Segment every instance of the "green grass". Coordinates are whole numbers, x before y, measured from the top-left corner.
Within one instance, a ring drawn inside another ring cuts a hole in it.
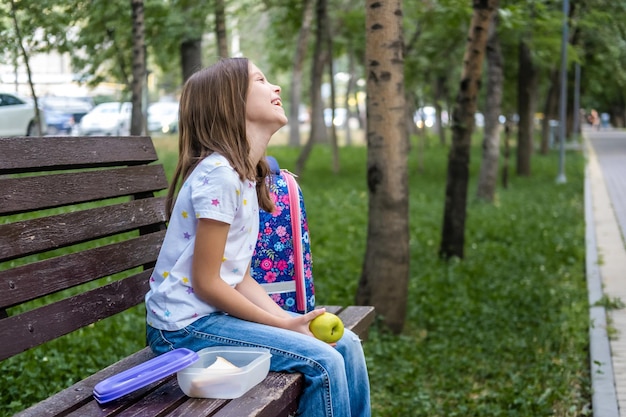
[[[509,189],[499,191],[496,205],[475,202],[475,181],[470,183],[466,239],[466,260],[446,263],[438,259],[447,160],[446,150],[436,146],[425,149],[423,172],[418,172],[417,146],[410,153],[410,224],[411,274],[405,331],[398,337],[387,333],[377,323],[364,346],[371,376],[373,416],[590,416],[590,390],[588,356],[588,307],[584,271],[583,156],[575,152],[567,152],[567,184],[555,184],[559,155],[533,156],[531,178],[518,178],[511,171]],[[365,148],[341,148],[341,174],[332,174],[330,148],[317,146],[299,181],[303,189],[311,234],[317,300],[319,304],[353,304],[364,256],[367,225],[367,196],[365,178]],[[0,415],[9,415],[144,346],[144,309],[138,308],[2,362]],[[176,141],[170,138],[154,139],[170,173],[175,161]],[[293,169],[299,150],[273,146],[268,152],[276,157],[284,168]],[[480,159],[478,145],[472,155],[471,178],[476,180]]]

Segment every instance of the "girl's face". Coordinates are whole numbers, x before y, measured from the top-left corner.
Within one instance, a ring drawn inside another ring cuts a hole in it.
[[[286,124],[288,120],[285,114],[280,96],[281,89],[279,86],[271,84],[260,70],[251,61],[249,64],[249,83],[246,107],[246,122],[250,125],[256,125],[274,129],[272,133],[276,131]]]

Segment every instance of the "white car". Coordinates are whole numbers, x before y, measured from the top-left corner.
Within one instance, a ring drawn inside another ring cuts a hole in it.
[[[46,123],[44,111],[40,108],[41,126],[43,132],[39,132],[39,126],[36,121],[36,116],[34,102],[27,98],[16,95],[18,94],[0,92],[0,136],[39,136],[46,133]]]
[[[148,108],[147,124],[149,132],[175,133],[178,129],[178,120],[179,102],[157,102],[152,104]]]
[[[132,108],[132,103],[128,102],[107,102],[100,104],[93,108],[90,112],[83,116],[76,128],[77,135],[84,136],[126,136],[130,134],[130,127]]]

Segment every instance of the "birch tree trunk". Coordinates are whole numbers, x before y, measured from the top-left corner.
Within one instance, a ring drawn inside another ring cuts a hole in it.
[[[477,189],[477,198],[489,202],[493,202],[495,195],[498,176],[498,167],[500,155],[500,128],[499,117],[501,113],[501,107],[504,77],[503,72],[503,61],[497,29],[497,14],[494,14],[494,21],[490,28],[486,52],[487,60],[487,84],[484,134],[482,150],[482,160]]]
[[[405,319],[409,273],[409,258],[407,136],[405,116],[404,65],[402,27],[402,0],[381,2],[377,0],[366,0],[367,135],[367,180],[369,195],[369,215],[366,251],[362,273],[356,297],[357,304],[368,304],[374,306],[388,328],[395,333],[401,333]]]
[[[302,22],[298,36],[292,68],[292,76],[290,92],[290,106],[289,129],[289,145],[295,147],[300,146],[301,140],[299,123],[299,108],[301,103],[303,68],[306,55],[309,36],[313,19],[313,11],[314,0],[303,0]]]
[[[446,259],[454,257],[464,258],[464,239],[469,171],[471,136],[474,130],[478,91],[481,83],[482,70],[490,24],[498,7],[498,0],[473,0],[473,14],[469,30],[463,62],[463,68],[459,90],[453,111],[452,142],[448,158],[448,164],[442,238],[439,254]]]
[[[145,77],[145,37],[144,14],[144,4],[143,0],[131,0],[132,18],[132,53],[132,76],[131,87],[132,95],[131,99],[132,103],[132,110],[130,130],[130,135],[141,135],[144,129],[144,115],[142,106],[143,98],[143,88]]]
[[[316,142],[328,142],[328,136],[323,116],[323,106],[321,92],[322,81],[324,69],[329,60],[326,38],[328,33],[326,28],[327,22],[327,0],[316,0],[316,17],[317,23],[314,55],[312,65],[311,78],[311,104],[312,108],[311,117],[311,126],[309,138],[306,144],[303,148],[296,162],[295,171],[296,175],[301,175],[313,147]]]
[[[10,0],[11,12],[10,12],[14,30],[18,42],[19,50],[22,56],[27,73],[28,82],[33,99],[35,111],[36,126],[32,129],[28,126],[28,134],[34,133],[37,136],[42,136],[43,128],[39,107],[38,98],[35,91],[30,63],[30,57],[24,46],[24,40],[21,32],[20,25],[18,21],[16,4],[14,0]],[[17,75],[16,77],[16,85],[17,83]]]

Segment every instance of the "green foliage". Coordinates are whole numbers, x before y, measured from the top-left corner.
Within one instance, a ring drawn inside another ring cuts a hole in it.
[[[608,310],[616,310],[623,309],[626,305],[620,298],[616,297],[611,298],[605,295],[603,295],[600,299],[595,302],[594,306],[601,306]]]
[[[437,258],[442,219],[447,149],[430,147],[426,152],[424,173],[418,173],[415,149],[410,157],[411,275],[406,328],[401,336],[394,336],[375,325],[365,346],[371,379],[374,416],[591,416],[587,357],[588,329],[588,306],[584,275],[583,156],[577,153],[567,154],[567,184],[556,185],[558,158],[556,154],[533,158],[533,178],[511,178],[509,190],[499,190],[497,204],[490,205],[474,201],[469,203],[466,237],[466,260],[446,263]],[[299,179],[306,200],[311,236],[317,299],[320,304],[353,304],[365,248],[367,217],[367,197],[365,179],[365,148],[341,149],[341,175],[329,176],[331,155],[327,148],[315,148],[307,169]],[[278,148],[269,150],[287,169],[292,168],[295,155],[290,149]],[[480,159],[476,146],[472,156],[472,178],[476,178]],[[476,195],[472,182],[469,196]]]
[[[583,177],[584,160],[581,154],[569,151],[566,162],[568,184],[555,184],[559,155],[534,156],[532,178],[517,178],[511,173],[509,189],[499,191],[496,205],[469,201],[465,260],[446,263],[438,259],[447,160],[445,147],[426,147],[423,172],[418,171],[417,145],[413,147],[410,157],[410,195],[411,275],[405,331],[398,337],[385,332],[380,324],[374,325],[364,346],[371,376],[373,416],[591,416],[588,356],[588,307],[584,271]],[[317,145],[299,181],[305,197],[311,235],[316,293],[319,304],[353,304],[365,250],[368,202],[365,178],[366,148],[341,148],[341,174],[331,174],[331,149]],[[144,346],[144,309],[137,308],[1,363],[0,415],[9,415]],[[155,141],[170,177],[175,163],[176,143],[166,137]],[[268,153],[276,157],[283,168],[293,169],[299,149],[272,146]],[[477,178],[480,151],[477,140],[472,155],[471,177]],[[475,195],[473,181],[468,195]]]

